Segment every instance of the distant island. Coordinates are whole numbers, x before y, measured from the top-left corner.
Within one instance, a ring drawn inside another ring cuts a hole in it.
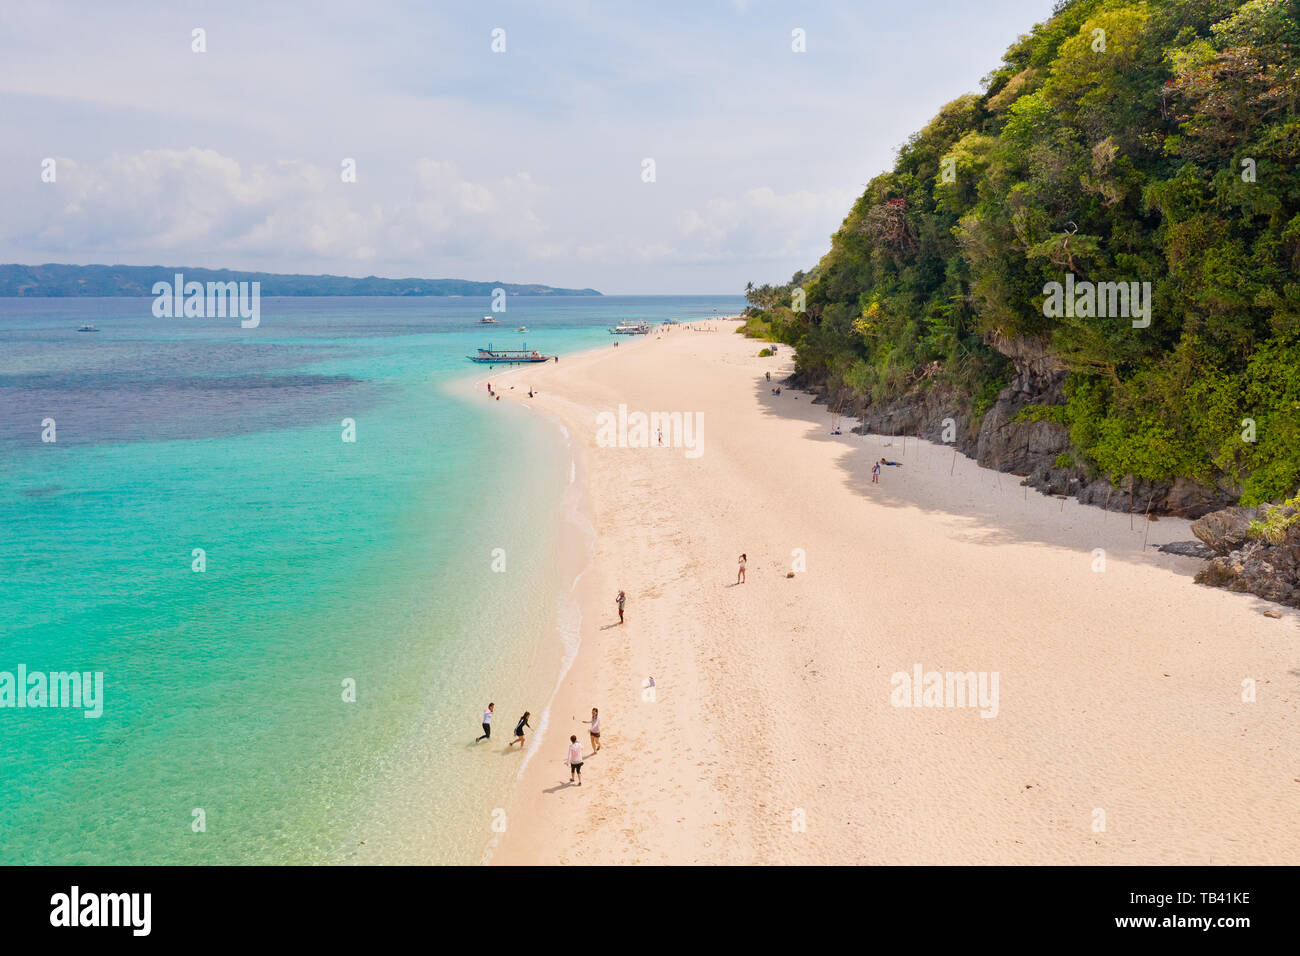
[[[259,281],[261,294],[268,296],[491,296],[496,288],[504,289],[508,295],[529,296],[600,296],[598,290],[557,288],[544,285],[470,281],[459,279],[385,278],[369,276],[363,278],[328,275],[279,274],[181,266],[144,266],[52,264],[36,265],[4,264],[0,267],[0,297],[149,297],[155,282],[170,281],[176,273],[183,273],[187,281],[208,282]]]

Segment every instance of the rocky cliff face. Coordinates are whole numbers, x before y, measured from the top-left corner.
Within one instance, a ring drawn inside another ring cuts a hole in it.
[[[1251,536],[1249,529],[1252,520],[1266,518],[1280,506],[1261,505],[1259,509],[1232,507],[1205,516],[1192,524],[1192,532],[1217,555],[1196,576],[1197,583],[1253,594],[1268,600],[1300,608],[1300,521],[1290,525],[1277,541],[1271,541]],[[1281,507],[1282,516],[1294,515],[1294,509]]]
[[[980,427],[975,456],[980,465],[1024,475],[1032,474],[1038,468],[1053,468],[1057,457],[1070,448],[1068,431],[1064,426],[1052,421],[1015,421],[1015,417],[1028,405],[1061,405],[1065,402],[1064,385],[1066,370],[1054,359],[1042,340],[1017,339],[1011,340],[998,337],[990,343],[1013,360],[1015,370],[1010,385],[1001,391],[993,407],[985,415]]]
[[[1026,476],[1026,483],[1046,494],[1076,496],[1080,502],[1117,511],[1147,512],[1195,518],[1231,504],[1238,498],[1235,488],[1208,488],[1184,477],[1164,482],[1128,477],[1115,484],[1105,478],[1091,477],[1079,466],[1058,467],[1057,458],[1071,450],[1068,428],[1051,421],[1014,421],[1017,414],[1028,405],[1060,405],[1065,403],[1064,384],[1067,373],[1045,340],[992,338],[989,343],[1011,359],[1016,370],[1010,385],[1002,391],[981,425],[976,457],[981,465]]]
[[[848,411],[862,423],[854,432],[921,437],[937,443],[954,443],[963,454],[974,455],[978,434],[972,431],[967,399],[951,386],[941,383],[925,383],[896,401],[852,409]]]

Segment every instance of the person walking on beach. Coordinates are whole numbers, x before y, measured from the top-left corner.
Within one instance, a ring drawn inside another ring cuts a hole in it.
[[[624,607],[626,600],[626,596],[624,591],[620,589],[616,598],[616,603],[618,608],[619,620],[620,625],[624,623]]]
[[[663,446],[663,435],[662,428],[657,429],[658,445]]]
[[[739,566],[738,571],[737,584],[745,583],[746,568],[747,562],[747,555],[743,553],[739,558]]]
[[[872,483],[879,483],[879,479],[881,468],[880,462],[873,463],[872,472]]]
[[[576,772],[578,785],[581,786],[581,772],[583,761],[582,749],[580,743],[578,743],[576,735],[571,735],[567,758],[567,762],[569,766],[571,775],[570,782],[573,783]]]
[[[491,722],[494,711],[494,703],[490,703],[483,714],[482,722],[482,726],[484,733],[475,740],[475,743],[484,740],[490,740]]]
[[[591,720],[583,722],[589,724],[589,733],[593,754],[598,752],[600,748],[600,723],[598,709],[593,706]]]
[[[509,742],[508,748],[516,743],[520,744],[522,750],[525,743],[525,729],[531,729],[529,722],[530,712],[524,712],[516,726],[514,733],[515,739]]]

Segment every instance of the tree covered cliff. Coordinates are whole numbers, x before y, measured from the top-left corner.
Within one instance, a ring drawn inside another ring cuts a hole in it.
[[[1055,464],[1092,480],[1194,481],[1250,503],[1292,494],[1300,480],[1300,122],[1300,27],[1292,0],[1070,0],[1010,48],[979,94],[956,98],[901,148],[894,168],[874,178],[853,206],[819,264],[782,286],[749,287],[749,331],[796,347],[800,375],[862,413],[936,389],[960,403],[970,435],[990,427],[988,416],[1014,383],[1020,399],[1001,411],[995,428],[1034,423],[1060,435]],[[1127,313],[1114,292],[1063,310],[1049,296],[1052,282],[1077,290],[1115,282],[1135,292]],[[1133,310],[1143,289],[1149,291],[1147,321]]]

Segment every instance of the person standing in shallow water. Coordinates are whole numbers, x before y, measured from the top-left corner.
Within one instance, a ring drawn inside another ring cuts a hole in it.
[[[490,703],[483,714],[482,725],[484,733],[476,739],[476,743],[485,739],[490,740],[491,726],[491,722],[494,711],[494,703]]]
[[[516,726],[514,733],[515,739],[509,742],[508,747],[512,746],[516,743],[520,744],[522,750],[525,743],[525,729],[531,729],[529,722],[530,712],[524,712]]]
[[[620,625],[624,623],[624,607],[626,599],[626,596],[624,591],[620,589],[616,598],[616,603],[618,608],[619,620]]]

